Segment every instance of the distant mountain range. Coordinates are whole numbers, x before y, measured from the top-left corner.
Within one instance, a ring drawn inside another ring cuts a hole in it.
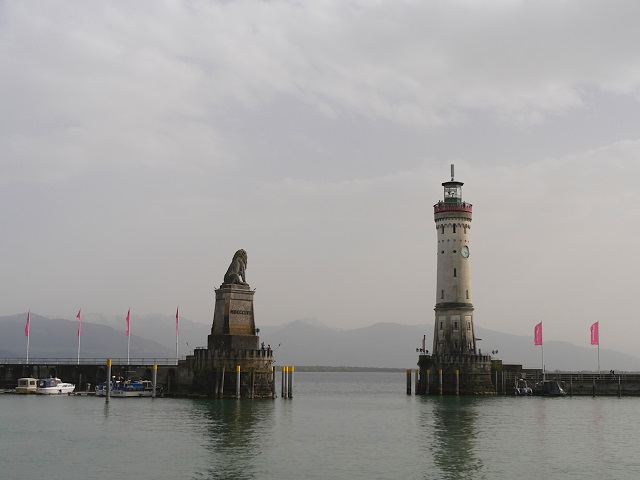
[[[273,349],[277,364],[301,366],[306,365],[403,368],[416,368],[417,357],[416,348],[422,347],[422,337],[426,334],[426,349],[431,350],[433,325],[404,325],[393,323],[379,323],[366,327],[346,330],[326,326],[313,319],[305,319],[278,326],[260,326],[260,340]],[[31,313],[30,358],[77,358],[77,321],[44,317]],[[81,358],[126,358],[127,350],[126,325],[123,318],[94,314],[85,314],[83,319]],[[131,344],[130,357],[135,358],[175,358],[175,317],[156,315],[135,316],[131,321]],[[504,363],[519,364],[526,368],[539,368],[541,364],[541,347],[535,347],[531,336],[518,336],[485,329],[476,325],[476,334],[481,340],[477,343],[483,353],[499,352],[492,357],[502,359]],[[549,341],[544,344],[546,370],[581,371],[597,371],[597,347],[580,347],[567,342]],[[24,358],[26,349],[24,330],[26,314],[0,317],[0,358]],[[192,352],[195,347],[206,346],[212,324],[201,324],[180,317],[179,353],[181,357]],[[600,370],[640,371],[640,358],[608,349],[600,349]]]

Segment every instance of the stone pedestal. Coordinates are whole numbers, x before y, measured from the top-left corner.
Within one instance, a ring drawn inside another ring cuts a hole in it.
[[[240,349],[259,350],[259,338],[256,334],[253,304],[254,291],[247,285],[229,284],[222,284],[220,288],[216,290],[216,299],[213,322],[211,333],[208,337],[208,350]]]
[[[440,395],[440,371],[442,371],[442,395],[454,395],[458,393],[462,395],[488,395],[495,394],[495,389],[491,380],[491,357],[487,355],[465,354],[451,354],[447,355],[420,355],[418,364],[420,368],[420,394]]]
[[[216,292],[213,323],[206,348],[196,348],[193,355],[187,356],[185,360],[179,362],[178,369],[179,394],[216,397],[237,398],[238,394],[242,398],[273,398],[273,351],[269,348],[261,348],[255,326],[253,303],[254,292],[248,285],[238,284],[223,284]],[[236,373],[240,368],[240,376]]]

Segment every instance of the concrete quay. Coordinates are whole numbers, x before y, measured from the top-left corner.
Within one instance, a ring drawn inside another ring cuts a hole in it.
[[[30,377],[38,379],[52,377],[56,377],[66,382],[75,383],[77,391],[86,391],[94,388],[96,384],[107,381],[107,368],[106,359],[99,362],[81,363],[56,359],[38,359],[33,362],[25,363],[7,361],[0,364],[0,388],[7,389],[15,388],[19,378]],[[153,380],[153,364],[158,365],[157,376],[158,386],[162,386],[164,395],[169,395],[177,393],[177,365],[171,364],[150,363],[158,359],[137,362],[134,360],[127,363],[126,359],[113,359],[112,364],[112,376],[119,376],[126,377],[137,376],[144,380]]]

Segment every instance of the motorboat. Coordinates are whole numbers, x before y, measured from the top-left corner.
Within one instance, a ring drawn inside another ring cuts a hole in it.
[[[95,395],[98,396],[106,396],[107,388],[107,382],[103,382],[98,384],[95,386]],[[111,392],[113,389],[113,382],[109,382],[109,388]]]
[[[27,377],[18,379],[18,384],[15,390],[16,394],[35,394],[37,389],[37,384],[38,380],[34,378],[30,377]]]
[[[57,377],[49,377],[51,378],[42,379],[38,380],[36,391],[36,394],[54,395],[71,394],[75,388],[74,384],[63,382]]]
[[[110,395],[115,398],[138,397],[153,397],[153,383],[148,380],[142,380],[136,377],[133,377],[125,381],[116,381],[112,387]]]
[[[518,378],[515,383],[514,392],[516,396],[530,396],[534,393],[533,392],[532,388],[528,386],[527,381],[522,378]]]
[[[567,395],[567,394],[564,388],[564,383],[554,380],[545,380],[539,382],[534,385],[533,390],[533,395],[537,396],[558,397]]]

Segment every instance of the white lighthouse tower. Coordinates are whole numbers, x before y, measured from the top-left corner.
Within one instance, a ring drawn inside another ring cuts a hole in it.
[[[491,357],[480,353],[476,348],[476,340],[474,326],[471,281],[471,256],[470,233],[472,217],[472,205],[462,200],[462,182],[455,180],[453,164],[451,166],[451,180],[442,183],[444,190],[443,199],[434,205],[434,218],[436,226],[437,244],[437,280],[433,348],[430,355],[426,350],[419,356],[420,376],[420,393],[461,394],[490,394],[495,392],[491,382]]]
[[[433,351],[433,355],[452,354],[477,354],[476,349],[473,322],[473,312],[470,265],[471,261],[470,234],[472,215],[472,204],[462,201],[462,190],[463,182],[456,181],[454,175],[454,166],[451,164],[451,180],[443,183],[445,197],[434,206],[434,216],[437,234],[437,281]]]

